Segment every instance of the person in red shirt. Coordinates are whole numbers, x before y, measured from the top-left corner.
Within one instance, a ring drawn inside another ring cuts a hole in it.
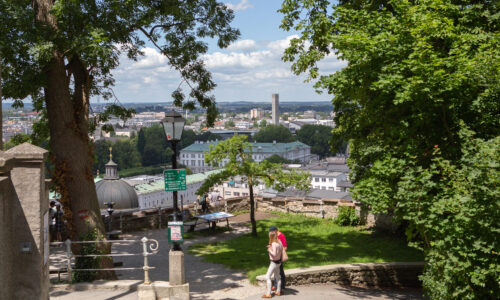
[[[281,232],[280,232],[276,226],[270,226],[269,230],[270,232],[272,231],[276,232],[278,239],[280,240],[284,250],[286,251],[287,249],[287,243],[285,235]],[[285,288],[286,282],[286,280],[283,266],[283,262],[282,261],[280,265],[281,285],[281,294],[283,294]],[[276,290],[276,283],[277,285],[276,281],[273,286],[273,290]]]

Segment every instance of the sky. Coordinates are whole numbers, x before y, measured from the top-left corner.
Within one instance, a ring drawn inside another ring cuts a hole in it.
[[[286,32],[279,28],[283,16],[277,12],[282,2],[281,0],[222,0],[226,5],[235,11],[235,17],[231,25],[241,31],[240,38],[226,49],[217,48],[215,41],[208,41],[210,51],[202,57],[217,86],[213,93],[217,102],[246,101],[271,102],[272,93],[278,93],[281,101],[330,101],[332,96],[325,93],[320,95],[316,93],[311,83],[305,83],[305,75],[298,76],[293,74],[290,69],[291,63],[284,63],[281,59],[284,49],[288,46],[290,39],[298,34],[294,32]],[[171,92],[176,89],[181,81],[176,71],[169,67],[166,59],[155,48],[147,47],[143,50],[145,55],[135,62],[127,59],[123,54],[120,58],[120,65],[113,73],[115,80],[114,92],[120,102],[171,102]],[[321,62],[321,70],[331,73],[345,66],[345,62],[337,60],[335,56],[330,56]]]

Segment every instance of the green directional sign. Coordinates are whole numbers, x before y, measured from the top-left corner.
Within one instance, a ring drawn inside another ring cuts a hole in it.
[[[186,190],[186,170],[184,169],[175,169],[173,170],[164,170],[165,191],[179,191]]]

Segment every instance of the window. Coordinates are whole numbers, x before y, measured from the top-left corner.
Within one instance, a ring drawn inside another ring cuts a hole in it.
[[[231,192],[230,191],[226,191],[225,194],[226,195],[230,196],[231,194]]]
[[[333,178],[329,178],[329,182],[333,182]]]
[[[237,192],[232,193],[235,195],[233,196],[240,196],[240,194],[241,193]]]
[[[248,196],[250,194],[246,193],[242,193],[242,196]]]
[[[316,177],[314,178],[315,182],[319,182],[319,177]]]
[[[326,182],[326,178],[322,178],[322,182]]]
[[[191,154],[191,158],[195,158],[195,154]]]
[[[334,190],[334,188],[332,187],[327,188],[330,190]]]
[[[194,160],[191,161],[191,166],[196,166],[196,161]]]

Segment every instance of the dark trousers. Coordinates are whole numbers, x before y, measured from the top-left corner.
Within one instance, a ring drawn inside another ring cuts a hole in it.
[[[286,280],[284,271],[283,266],[283,261],[280,265],[280,269],[281,285],[281,290],[284,290],[286,285]],[[276,287],[277,283],[278,282],[274,281],[273,285]]]

